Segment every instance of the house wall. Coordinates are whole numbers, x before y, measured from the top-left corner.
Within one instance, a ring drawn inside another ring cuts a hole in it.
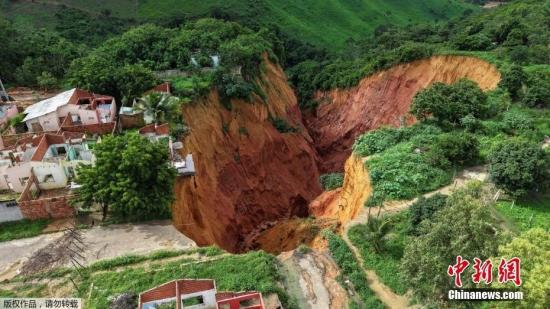
[[[143,117],[143,113],[136,113],[138,114],[129,115],[123,114],[119,114],[119,118],[123,129],[132,128],[139,128],[144,126],[145,122]]]
[[[102,123],[87,125],[67,126],[62,128],[62,131],[72,132],[76,132],[94,134],[104,134],[111,133],[115,126],[115,122],[110,122],[112,123]]]
[[[37,180],[32,174],[24,189],[18,201],[19,207],[24,218],[31,220],[52,218],[56,219],[60,218],[73,217],[76,211],[75,208],[70,205],[70,200],[74,195],[67,195],[59,197],[39,199],[34,199],[32,191],[39,193],[39,189],[36,184]]]
[[[6,207],[6,202],[0,202],[0,223],[4,222],[17,221],[23,219],[23,216],[19,207],[17,206]]]
[[[203,304],[199,304],[185,307],[187,309],[204,309],[217,308],[216,296],[216,292],[215,288],[210,290],[197,292],[195,293],[183,294],[181,295],[181,299],[182,301],[186,299],[192,298],[198,296],[202,296],[203,300]]]
[[[3,189],[10,189],[8,186],[6,181],[9,181],[11,183],[13,191],[19,193],[24,191],[25,184],[21,184],[21,179],[25,178],[30,177],[32,167],[30,162],[25,162],[12,166],[8,167],[5,171],[3,175],[0,176],[3,181],[0,181],[0,187]],[[4,176],[7,175],[7,178]]]
[[[51,112],[51,113],[38,117],[38,120],[41,125],[43,130],[46,131],[55,131],[59,129],[60,125],[59,119],[56,112]],[[34,122],[32,118],[31,120],[27,121],[27,127],[28,127],[31,132],[32,130],[32,126],[30,123]]]
[[[9,108],[5,110],[5,114],[4,117],[0,118],[0,125],[2,125],[4,124],[10,119],[17,115],[18,111],[17,107],[14,103],[13,105],[9,106]]]
[[[40,189],[45,190],[55,189],[62,188],[66,187],[68,183],[68,178],[62,165],[58,163],[43,162],[35,161],[31,161],[32,169],[38,181],[38,185]],[[52,174],[53,178],[52,182],[45,182],[45,177]]]
[[[24,218],[31,220],[54,218],[53,219],[65,218],[74,216],[75,212],[75,208],[71,206],[69,202],[71,197],[72,196],[64,196],[62,197],[22,201],[19,202],[19,207]]]
[[[98,114],[96,110],[87,110],[81,109],[77,111],[81,119],[83,125],[86,125],[97,124],[100,122],[99,119]]]

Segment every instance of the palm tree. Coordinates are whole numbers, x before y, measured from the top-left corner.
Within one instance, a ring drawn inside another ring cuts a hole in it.
[[[368,221],[363,232],[366,239],[372,244],[373,248],[376,253],[380,253],[383,251],[385,242],[387,239],[392,228],[391,222],[385,217],[380,218],[376,217],[369,217]]]
[[[147,114],[152,115],[154,124],[160,124],[166,122],[171,122],[179,117],[181,113],[180,105],[180,99],[176,97],[170,95],[166,93],[152,92],[139,99],[135,107],[135,111],[142,111]]]

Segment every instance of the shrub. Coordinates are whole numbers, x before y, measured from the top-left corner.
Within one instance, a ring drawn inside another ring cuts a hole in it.
[[[358,137],[353,146],[353,151],[361,156],[366,156],[381,152],[390,147],[402,141],[403,137],[403,131],[395,128],[382,128],[367,133],[362,135]]]
[[[547,153],[536,144],[524,140],[514,139],[500,143],[490,155],[489,173],[492,180],[496,186],[503,189],[508,193],[516,197],[520,197],[530,192],[545,189],[550,178],[550,155]]]
[[[454,287],[453,278],[447,275],[444,270],[456,259],[457,254],[463,255],[464,259],[470,260],[477,257],[483,260],[489,258],[495,254],[500,241],[504,240],[490,208],[480,200],[481,188],[478,184],[463,189],[457,190],[447,198],[446,206],[434,214],[431,219],[423,221],[419,229],[419,236],[410,238],[407,244],[402,261],[402,267],[404,278],[413,291],[414,295],[427,305],[432,302],[438,302],[445,301],[445,296],[449,289]],[[465,288],[473,287],[471,280],[466,280],[470,274],[471,268],[462,275]],[[428,307],[441,308],[448,307],[449,303]]]
[[[292,133],[297,131],[297,129],[296,128],[291,126],[286,120],[282,118],[277,117],[272,119],[272,123],[275,128],[281,133]]]
[[[328,174],[324,174],[320,176],[319,180],[322,188],[326,191],[328,191],[333,190],[337,188],[342,187],[344,179],[344,174],[342,173],[330,173]]]
[[[501,82],[500,80],[499,86],[507,89],[510,94],[512,98],[517,99],[519,96],[524,83],[526,82],[527,76],[523,69],[520,65],[512,65],[509,69],[503,72]]]
[[[370,205],[380,203],[384,200],[391,200],[410,199],[423,193],[432,191],[450,182],[452,176],[450,172],[440,166],[435,165],[431,163],[425,153],[418,153],[412,150],[410,144],[405,143],[393,147],[378,156],[374,156],[366,162],[367,163],[373,185],[373,194],[368,203]]]
[[[503,119],[502,123],[504,128],[507,133],[511,134],[515,134],[524,132],[535,129],[535,127],[533,119],[526,115],[515,111],[510,111],[505,113]]]
[[[448,196],[438,193],[429,197],[420,197],[416,202],[411,205],[410,210],[409,218],[410,224],[410,232],[413,234],[417,234],[420,223],[425,220],[431,219],[434,214],[439,210],[443,208],[446,205],[447,197]]]
[[[438,162],[441,165],[441,157],[453,165],[457,165],[462,166],[475,164],[479,158],[479,143],[476,137],[472,134],[461,132],[454,132],[443,134],[438,136],[435,142],[430,149],[432,159],[437,158],[434,163]],[[444,167],[447,164],[443,164]]]
[[[481,119],[486,118],[488,114],[487,96],[483,92],[475,83],[469,80],[463,79],[453,85],[448,85],[441,83],[435,83],[430,87],[418,92],[414,97],[410,112],[422,121],[432,118],[440,125],[445,126],[461,126],[461,120],[468,115]]]
[[[417,124],[410,127],[402,128],[381,128],[362,135],[357,138],[353,146],[353,151],[360,156],[367,156],[382,152],[387,149],[400,143],[410,139],[416,147],[423,147],[425,143],[424,142],[432,139],[433,135],[438,134],[442,131],[438,127],[422,124]]]
[[[549,90],[550,85],[537,85],[528,88],[522,100],[522,103],[530,107],[534,107],[543,108],[547,107],[550,103],[550,88]]]

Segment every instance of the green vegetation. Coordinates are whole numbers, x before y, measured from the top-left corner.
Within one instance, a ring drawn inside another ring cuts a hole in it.
[[[515,202],[505,201],[498,202],[495,207],[504,217],[512,223],[512,225],[520,231],[525,231],[532,228],[542,228],[546,230],[550,230],[550,197],[548,193],[541,195],[534,195],[521,199],[516,200]]]
[[[75,200],[75,204],[87,208],[96,202],[102,206],[104,220],[108,212],[120,219],[133,220],[160,218],[170,217],[170,205],[173,200],[173,186],[177,172],[168,163],[169,157],[167,143],[159,142],[153,142],[134,133],[129,133],[121,136],[104,136],[101,143],[95,144],[94,151],[96,158],[95,165],[83,165],[78,170],[78,183],[82,185]]]
[[[429,220],[433,217],[436,212],[442,209],[446,206],[447,196],[439,193],[429,197],[421,197],[415,202],[410,206],[410,233],[418,235],[419,229],[421,222],[425,220]]]
[[[442,130],[435,126],[420,124],[415,124],[414,126],[399,128],[385,127],[365,133],[357,138],[353,146],[353,151],[360,156],[368,156],[382,152],[402,142],[410,140],[413,136],[422,135],[430,136],[438,134],[442,132]]]
[[[344,179],[344,173],[327,173],[329,174],[324,174],[320,176],[319,181],[321,185],[322,188],[326,191],[328,191],[336,189],[342,187]]]
[[[376,297],[371,289],[369,288],[365,274],[357,260],[355,258],[351,250],[345,242],[344,240],[329,230],[325,230],[323,233],[324,237],[328,240],[329,249],[333,258],[342,271],[344,278],[349,279],[352,285],[352,287],[360,296],[363,303],[363,308],[384,308],[383,304]]]
[[[372,34],[376,27],[383,25],[406,25],[419,22],[443,21],[452,17],[460,16],[466,11],[479,10],[476,6],[466,4],[455,0],[449,1],[423,0],[413,3],[409,1],[353,0],[337,0],[320,3],[312,0],[298,0],[289,5],[287,1],[277,0],[245,1],[230,0],[226,1],[216,0],[200,2],[188,0],[135,1],[121,0],[92,2],[79,0],[63,0],[56,2],[38,2],[5,1],[0,3],[1,13],[17,21],[18,26],[29,25],[58,29],[69,38],[79,39],[81,35],[86,42],[95,42],[98,36],[116,33],[136,21],[175,25],[186,21],[204,17],[212,17],[236,21],[249,27],[267,26],[274,27],[291,42],[305,42],[311,45],[336,51],[346,47],[347,42],[359,39]]]
[[[407,282],[417,297],[425,304],[442,302],[448,290],[454,286],[453,278],[448,276],[444,271],[456,258],[460,254],[464,259],[472,260],[475,256],[483,260],[496,255],[498,244],[505,242],[506,238],[499,229],[496,221],[491,212],[491,207],[485,203],[483,197],[485,193],[481,184],[474,183],[467,187],[456,191],[448,197],[446,207],[436,212],[431,219],[423,221],[420,226],[419,235],[408,240],[402,260],[402,270]],[[462,280],[465,288],[474,286],[471,280]],[[471,268],[462,277],[466,278],[470,275]]]
[[[461,121],[464,117],[469,116],[478,119],[486,118],[488,113],[487,97],[475,82],[464,79],[456,83],[449,85],[442,83],[436,83],[429,87],[420,91],[414,96],[410,111],[418,120],[423,121],[431,119],[441,127],[455,127],[461,125]]]
[[[108,296],[129,292],[138,293],[174,279],[187,278],[211,278],[215,280],[219,291],[236,291],[257,290],[263,293],[277,293],[286,309],[288,305],[288,297],[286,293],[277,283],[280,279],[277,269],[277,261],[274,256],[261,252],[252,252],[241,255],[231,255],[200,263],[180,261],[169,262],[149,269],[143,267],[125,268],[116,272],[91,272],[85,276],[81,285],[81,297],[87,299],[86,307],[95,308],[108,308]],[[88,293],[92,284],[94,287],[89,298]]]
[[[384,217],[392,228],[388,238],[384,245],[384,250],[380,252],[376,250],[371,241],[365,236],[369,233],[367,224],[357,225],[351,228],[348,234],[351,241],[359,250],[365,267],[376,272],[383,283],[389,287],[395,292],[401,295],[405,293],[409,287],[403,280],[403,276],[400,267],[400,262],[406,242],[407,233],[409,228],[408,219],[409,215],[407,211],[395,215]]]
[[[273,118],[271,118],[271,121],[274,127],[281,133],[293,133],[297,131],[297,129],[289,124],[285,119],[277,117]]]
[[[549,277],[550,275],[550,267],[548,267],[548,260],[550,260],[550,235],[547,230],[536,228],[525,231],[509,243],[498,248],[499,258],[494,259],[500,262],[500,258],[510,259],[518,256],[521,260],[521,268],[522,290],[524,290],[525,296],[521,302],[514,304],[513,308],[547,308],[550,304],[550,300],[547,296],[550,291]],[[510,282],[505,286],[511,288],[515,286]]]
[[[50,220],[37,220],[33,221],[25,220],[20,221],[0,223],[0,242],[17,239],[24,238],[33,237],[41,234],[48,224]]]
[[[379,205],[385,200],[397,200],[410,199],[423,193],[432,191],[446,184],[450,183],[452,176],[452,172],[449,167],[440,166],[434,165],[434,161],[441,162],[440,158],[436,160],[427,154],[431,153],[423,151],[417,147],[430,147],[428,141],[433,139],[433,136],[427,135],[418,135],[425,139],[421,144],[415,145],[418,141],[409,141],[398,144],[377,155],[370,158],[366,163],[373,185],[373,193],[368,202],[369,205]]]
[[[491,179],[497,187],[504,189],[506,192],[516,197],[524,196],[528,193],[547,189],[549,183],[550,173],[550,155],[542,149],[538,145],[528,141],[517,139],[513,139],[502,143],[497,147],[490,156],[490,160],[489,171]]]
[[[247,84],[243,80],[256,76],[263,52],[269,52],[272,44],[264,38],[268,35],[262,31],[256,33],[237,24],[211,19],[204,19],[188,24],[178,29],[165,28],[149,24],[134,28],[120,36],[109,40],[86,56],[72,63],[70,76],[72,84],[99,92],[110,93],[118,97],[132,98],[140,94],[156,82],[151,72],[172,69],[178,69],[192,72],[215,67],[214,56],[219,56],[222,62],[218,71],[223,71],[223,78],[213,78],[221,94],[230,97],[244,97],[239,82]],[[236,76],[225,72],[236,67],[241,67],[242,76]],[[131,77],[137,74],[125,74],[127,70],[134,71],[139,69],[139,80]],[[199,78],[196,82],[196,86],[200,86],[200,82],[205,80],[199,72]],[[142,87],[127,86],[136,84]],[[119,76],[124,76],[122,83]]]

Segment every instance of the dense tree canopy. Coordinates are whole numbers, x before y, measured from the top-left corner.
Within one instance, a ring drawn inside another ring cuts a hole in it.
[[[540,146],[530,142],[518,139],[514,139],[502,143],[494,150],[490,156],[489,172],[492,180],[496,185],[514,196],[518,197],[523,196],[529,192],[545,189],[550,179],[550,155],[540,148]]]
[[[42,73],[46,73],[57,79],[62,79],[65,75],[70,62],[84,53],[84,48],[71,42],[54,32],[42,29],[31,31],[17,28],[10,22],[0,17],[0,37],[2,37],[2,60],[0,68],[0,74],[5,83],[16,83],[20,85],[35,86],[39,84],[37,79]]]
[[[94,148],[96,159],[95,165],[83,165],[77,171],[77,182],[83,186],[78,191],[75,202],[80,203],[85,207],[90,207],[94,202],[104,205],[104,216],[107,211],[119,219],[126,220],[134,220],[170,217],[170,205],[173,199],[173,188],[176,172],[169,164],[169,156],[167,143],[161,142],[153,142],[134,133],[118,136],[105,136]]]
[[[436,83],[429,87],[417,93],[414,97],[410,112],[420,120],[434,119],[439,125],[446,126],[457,126],[461,125],[461,119],[471,114],[474,118],[485,118],[488,114],[487,97],[475,82],[464,79],[451,85],[440,83]]]
[[[112,38],[84,57],[73,62],[70,69],[71,80],[74,85],[95,91],[112,94],[119,98],[126,97],[130,98],[138,96],[157,81],[153,72],[171,69],[179,69],[191,74],[199,73],[203,69],[218,69],[224,72],[239,67],[243,77],[230,75],[226,80],[231,79],[230,86],[224,88],[223,93],[231,97],[243,97],[249,94],[251,85],[243,80],[251,80],[258,74],[262,53],[267,52],[275,59],[271,51],[270,34],[265,31],[254,32],[235,23],[211,19],[202,19],[185,25],[178,29],[166,28],[150,24],[134,28],[117,37]],[[245,95],[242,91],[248,91]]]
[[[501,246],[498,251],[499,255],[495,260],[500,261],[500,258],[510,259],[518,256],[521,260],[521,270],[522,288],[525,292],[525,297],[521,302],[512,304],[507,307],[520,308],[548,308],[550,305],[550,298],[547,296],[550,295],[550,267],[547,262],[550,261],[550,235],[546,230],[539,228],[527,230],[509,243]],[[513,283],[509,283],[508,288],[514,288]]]
[[[402,266],[406,279],[416,296],[426,303],[442,301],[448,290],[454,286],[453,278],[447,275],[447,268],[455,262],[456,257],[459,253],[464,259],[472,260],[475,256],[483,260],[496,255],[498,245],[501,241],[500,232],[489,208],[482,202],[481,198],[483,191],[479,184],[473,184],[466,188],[456,191],[448,197],[446,206],[435,213],[431,219],[422,221],[419,231],[419,236],[410,239],[407,244],[402,262]],[[462,274],[464,287],[472,287],[472,281],[464,279],[470,275],[468,271]]]

